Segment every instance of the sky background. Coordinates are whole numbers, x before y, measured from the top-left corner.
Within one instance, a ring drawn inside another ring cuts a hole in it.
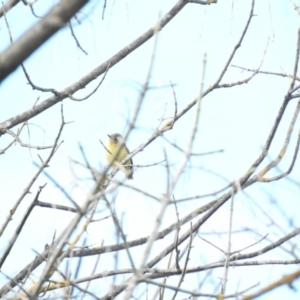
[[[174,100],[170,82],[174,83],[179,112],[198,95],[204,52],[207,58],[204,81],[204,90],[215,82],[240,36],[250,12],[250,1],[220,1],[214,5],[207,6],[188,4],[158,35],[153,68],[150,81],[151,90],[147,93],[135,128],[128,138],[127,145],[131,151],[147,140],[163,118],[167,120],[174,115]],[[230,88],[216,90],[203,99],[198,131],[193,149],[195,153],[220,150],[225,151],[209,156],[194,156],[174,192],[176,199],[215,191],[243,175],[260,153],[289,85],[289,79],[273,76],[257,75],[250,83]],[[98,140],[105,142],[107,134],[118,132],[124,135],[149,68],[155,42],[153,38],[110,69],[100,89],[87,100],[80,102],[63,100],[64,117],[68,124],[61,135],[64,142],[52,160],[47,171],[70,192],[79,205],[83,203],[92,185],[85,170],[70,163],[71,159],[83,161],[78,144],[82,145],[91,164],[100,170],[105,166],[105,151]],[[72,21],[76,36],[88,55],[77,48],[68,28],[63,29],[26,60],[25,66],[33,82],[44,88],[64,89],[91,71],[147,30],[174,5],[177,1],[108,1],[103,21],[102,16],[103,1],[92,1],[77,15],[82,24]],[[299,15],[293,8],[293,1],[256,1],[255,15],[245,38],[232,63],[247,68],[257,68],[266,50],[262,70],[291,74],[294,64]],[[278,203],[286,215],[299,227],[299,162],[290,177],[297,182],[298,186],[286,180],[267,184],[258,184],[235,197],[234,230],[251,228],[258,233],[256,237],[246,233],[234,235],[232,249],[244,248],[269,232],[269,239],[251,248],[251,252],[279,238],[293,229],[273,202]],[[21,259],[8,259],[2,271],[12,275],[25,265],[52,240],[54,230],[61,231],[73,217],[70,213],[36,207],[10,255]],[[39,162],[37,153],[46,159],[48,151],[38,151],[15,145],[0,157],[2,202],[0,220],[4,220],[8,212],[37,170],[32,162]],[[124,217],[124,227],[129,240],[149,235],[160,206],[156,201],[125,188],[119,188],[116,200],[117,214]],[[166,143],[165,138],[185,149],[192,131],[196,109],[191,109],[175,126],[174,130],[167,132],[134,158],[134,164],[146,165],[161,161],[167,152],[173,176],[184,156]],[[39,96],[41,102],[52,94],[31,90],[20,67],[0,85],[0,118],[1,122],[32,107]],[[30,120],[30,133],[23,129],[22,140],[37,145],[52,145],[61,124],[59,104]],[[45,176],[41,176],[31,190],[32,194],[27,196],[0,242],[0,249],[4,249],[15,227],[40,186],[48,182],[41,196],[40,201],[71,205]],[[164,163],[147,168],[135,168],[134,180],[129,184],[160,197],[166,190],[166,173]],[[219,234],[228,228],[230,206],[228,202],[199,230],[220,247],[226,247],[226,236]],[[7,16],[14,41],[37,21],[29,9],[20,2]],[[87,241],[91,245],[110,244],[115,242],[114,227],[110,219],[90,225]],[[231,268],[227,293],[246,288],[258,282],[256,269]],[[294,99],[287,110],[269,154],[263,165],[278,155],[296,104]],[[193,265],[218,260],[223,256],[219,252],[198,238],[194,246],[209,255],[201,256],[196,250],[192,255]],[[265,266],[259,270],[266,273],[260,287],[293,271],[296,267]],[[179,203],[180,217],[215,198],[211,198]],[[250,73],[231,67],[221,83],[231,83],[248,77]],[[284,171],[288,168],[299,128],[298,120],[288,151],[279,168]],[[297,293],[288,288],[280,288],[263,299],[285,298],[296,299]],[[7,29],[3,17],[0,24],[0,51],[9,46]],[[36,13],[41,16],[53,5],[54,1],[38,1],[35,6]],[[100,81],[102,76],[74,95],[79,98],[88,95]],[[264,256],[260,259],[292,259],[280,249]],[[175,222],[174,207],[169,207],[161,228]],[[186,279],[186,288],[194,287],[198,274]],[[0,148],[4,148],[12,138],[6,135],[1,137]],[[214,275],[221,277],[224,271],[220,268]],[[100,267],[104,271],[112,261]],[[125,175],[118,173],[116,178],[123,179]],[[131,251],[138,256],[138,248]],[[152,252],[161,247],[159,242]],[[272,224],[268,216],[276,221]],[[164,240],[162,245],[172,240]],[[126,257],[122,262],[127,265]]]

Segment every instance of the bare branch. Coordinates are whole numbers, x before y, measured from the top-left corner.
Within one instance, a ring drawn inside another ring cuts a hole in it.
[[[176,16],[179,12],[188,2],[180,0],[175,5],[159,22],[142,35],[98,67],[80,80],[72,85],[66,88],[57,95],[52,96],[38,105],[33,109],[31,109],[0,124],[0,135],[3,134],[3,129],[9,129],[26,120],[28,120],[73,94],[84,87],[89,83],[105,72],[109,66],[112,67],[148,40],[157,33],[157,28],[161,29],[168,24],[170,20]],[[19,44],[24,41],[28,44],[30,40],[25,34],[19,43],[16,42],[13,46],[20,50],[24,48]],[[68,0],[64,0],[63,4],[67,6],[68,16],[72,17],[69,2]],[[3,53],[0,57],[0,66],[2,70],[1,61],[7,61]],[[13,67],[17,67],[20,63],[24,60],[22,60]],[[75,0],[73,5],[78,4]],[[86,2],[86,0],[81,0],[81,2]],[[56,12],[55,7],[53,12]]]
[[[27,58],[38,48],[55,33],[65,25],[74,15],[81,8],[87,3],[87,0],[75,0],[71,3],[67,0],[63,0],[52,8],[48,14],[37,23],[6,50],[0,54],[0,67],[1,71],[0,76],[0,82],[8,76],[12,72]]]

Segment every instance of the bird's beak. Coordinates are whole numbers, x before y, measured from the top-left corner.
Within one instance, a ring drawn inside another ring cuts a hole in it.
[[[111,135],[107,134],[107,135],[111,140]]]

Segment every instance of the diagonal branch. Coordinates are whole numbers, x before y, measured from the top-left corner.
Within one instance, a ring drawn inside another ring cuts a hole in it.
[[[0,136],[4,133],[3,129],[9,129],[25,121],[30,119],[46,110],[56,104],[65,99],[79,90],[84,88],[88,84],[104,73],[108,69],[108,65],[111,68],[128,55],[132,52],[138,48],[148,40],[157,33],[157,27],[160,30],[166,25],[168,24],[170,20],[174,18],[179,12],[189,1],[183,0],[179,0],[171,10],[166,13],[164,17],[162,17],[160,21],[135,40],[121,50],[109,59],[88,74],[72,85],[66,88],[62,91],[51,97],[47,99],[38,105],[35,106],[34,109],[30,109],[16,116],[11,118],[0,124]],[[4,59],[3,55],[0,55],[0,69],[4,68],[1,64],[2,64]],[[19,44],[20,48],[18,49],[23,49]],[[16,45],[17,41],[13,46]],[[69,8],[69,0],[68,3]]]
[[[0,55],[0,82],[2,81],[20,65],[25,60],[45,42],[68,22],[89,0],[76,0],[70,1],[66,0],[62,0],[50,10],[48,14],[37,23],[7,49],[2,53]]]

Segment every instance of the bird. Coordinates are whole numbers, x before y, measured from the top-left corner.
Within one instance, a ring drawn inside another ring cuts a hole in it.
[[[106,156],[107,161],[112,164],[113,167],[117,167],[121,169],[126,175],[127,179],[133,179],[133,161],[134,160],[130,159],[123,165],[121,163],[124,159],[130,152],[127,147],[125,143],[125,140],[122,135],[118,133],[116,133],[109,135],[108,136]]]

